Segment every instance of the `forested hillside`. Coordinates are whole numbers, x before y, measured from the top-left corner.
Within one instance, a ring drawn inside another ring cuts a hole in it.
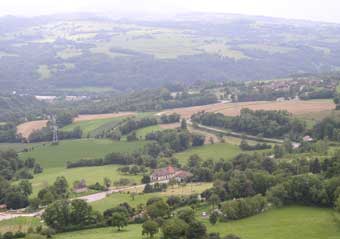
[[[27,92],[37,92],[37,88],[46,91],[58,88],[64,89],[84,87],[98,87],[119,90],[137,89],[151,87],[159,87],[169,82],[194,83],[198,81],[255,80],[270,79],[303,72],[314,73],[326,72],[339,70],[340,64],[338,58],[340,47],[340,25],[299,21],[285,21],[281,19],[222,14],[194,14],[178,15],[174,18],[153,20],[143,18],[126,20],[122,19],[111,19],[115,16],[98,17],[88,14],[72,16],[48,16],[32,18],[1,17],[0,22],[0,83],[4,90],[19,90]]]

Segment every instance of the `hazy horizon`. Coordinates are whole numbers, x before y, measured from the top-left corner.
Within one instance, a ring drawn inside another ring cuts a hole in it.
[[[178,0],[124,0],[126,1],[118,0],[61,0],[57,1],[35,0],[28,0],[24,2],[20,0],[12,0],[3,2],[0,11],[0,16],[10,15],[19,16],[25,16],[29,17],[43,15],[59,14],[83,12],[100,13],[118,13],[121,15],[153,15],[157,16],[170,14],[190,12],[225,13],[263,16],[293,19],[328,22],[340,23],[340,16],[338,13],[340,9],[340,3],[334,0],[305,0],[295,1],[291,0],[281,1],[259,0],[255,2],[251,0],[240,0],[237,2],[224,2],[216,0],[188,0],[184,1]]]

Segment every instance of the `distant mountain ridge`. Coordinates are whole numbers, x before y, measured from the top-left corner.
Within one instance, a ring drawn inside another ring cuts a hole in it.
[[[234,14],[213,14],[197,13],[179,14],[172,18],[168,16],[161,19],[137,16],[138,20],[121,18],[113,15],[95,15],[79,14],[44,16],[32,18],[23,18],[8,16],[0,18],[0,83],[5,89],[32,92],[49,89],[87,87],[107,87],[124,91],[131,89],[150,88],[176,82],[191,84],[198,81],[261,80],[284,77],[294,74],[340,71],[340,25],[336,24],[284,19],[268,17],[246,16]]]

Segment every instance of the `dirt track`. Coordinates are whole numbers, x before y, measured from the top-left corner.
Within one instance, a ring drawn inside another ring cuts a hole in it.
[[[33,131],[42,129],[42,128],[47,126],[47,120],[41,120],[37,121],[32,121],[21,124],[17,126],[17,133],[22,135],[24,138],[28,138],[29,136]]]
[[[272,101],[274,102],[266,101],[243,102],[239,103],[219,103],[210,105],[190,107],[186,108],[181,108],[173,109],[161,112],[161,114],[169,114],[175,112],[186,118],[190,118],[194,114],[201,111],[212,112],[216,112],[222,113],[228,116],[235,116],[240,114],[241,109],[248,108],[254,110],[286,110],[291,113],[297,115],[308,113],[314,113],[329,110],[335,109],[334,103],[330,101],[319,100],[307,101],[296,100],[292,101],[286,101],[280,102]]]

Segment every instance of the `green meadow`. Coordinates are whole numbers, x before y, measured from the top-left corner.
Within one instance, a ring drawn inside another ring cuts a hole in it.
[[[116,228],[109,227],[105,228],[95,229],[91,230],[87,230],[72,232],[68,233],[58,234],[53,238],[58,239],[141,239],[143,238],[141,233],[142,229],[141,225],[129,225],[129,226],[123,229],[122,231],[118,232]],[[155,236],[154,239],[158,239],[160,237]]]
[[[160,197],[165,198],[174,195],[178,196],[185,195],[198,194],[212,187],[212,183],[203,183],[201,184],[188,184],[184,186],[178,186],[168,187],[167,192],[155,193],[150,193],[146,194],[142,193],[140,188],[133,189],[133,188],[125,192],[115,193],[104,199],[91,203],[92,207],[96,210],[102,212],[110,208],[117,206],[123,202],[126,202],[133,207],[137,207],[140,204],[146,204],[149,198]],[[135,193],[135,197],[132,197],[131,193]]]
[[[145,136],[150,133],[162,130],[160,126],[158,125],[153,125],[155,126],[150,126],[136,130],[136,134],[137,138],[141,139],[145,139]]]
[[[22,231],[26,232],[29,227],[36,227],[41,224],[40,219],[36,218],[28,217],[19,217],[17,218],[1,221],[0,222],[0,235],[1,233],[12,232]]]
[[[280,209],[274,209],[263,214],[240,220],[224,223],[218,223],[214,226],[211,226],[206,219],[199,219],[205,221],[209,232],[218,232],[221,236],[225,236],[231,233],[235,234],[244,239],[336,239],[340,238],[340,227],[339,223],[335,221],[332,210],[328,209],[314,208],[294,206]],[[89,230],[60,234],[54,238],[61,239],[109,239],[113,238],[136,239],[142,239],[141,231],[142,231],[141,225],[130,225],[120,232],[113,228],[106,228]],[[160,233],[155,237],[159,238]]]
[[[48,143],[30,143],[26,144],[20,143],[0,143],[0,150],[5,150],[12,149],[18,152],[20,152],[24,150],[31,150],[44,145],[45,144],[50,144]]]
[[[125,142],[123,141],[114,141],[106,139],[82,139],[78,140],[68,140],[60,141],[58,145],[46,145],[42,147],[37,148],[31,152],[27,152],[20,154],[20,157],[24,159],[30,157],[35,158],[41,165],[44,169],[60,167],[66,168],[67,162],[73,162],[77,161],[81,159],[93,159],[102,157],[109,153],[115,152],[130,153],[142,148],[148,143],[145,141]]]
[[[294,206],[280,209],[274,209],[253,217],[226,223],[217,223],[215,226],[207,226],[211,232],[219,232],[221,235],[234,234],[246,239],[336,239],[340,238],[340,223],[334,220],[334,210],[330,209]],[[205,220],[206,224],[208,225],[207,220]]]
[[[196,154],[205,160],[210,159],[217,160],[221,159],[230,160],[242,152],[239,148],[238,146],[226,143],[217,143],[215,144],[208,144],[201,147],[196,147],[190,148],[190,149],[180,153],[175,154],[174,157],[178,159],[181,163],[185,163],[190,156]]]
[[[114,165],[95,167],[89,167],[70,169],[66,169],[67,162],[74,162],[83,159],[92,159],[104,157],[106,154],[114,152],[131,153],[144,147],[148,143],[144,141],[128,142],[114,141],[103,139],[83,139],[79,140],[72,140],[60,141],[58,145],[47,145],[37,148],[33,151],[20,154],[20,158],[24,159],[30,157],[35,158],[40,165],[44,168],[44,172],[35,176],[32,180],[34,195],[40,189],[49,184],[53,183],[57,176],[65,176],[71,185],[74,181],[84,179],[89,184],[98,182],[102,182],[104,177],[107,177],[114,181],[118,180],[120,178],[128,178],[138,183],[140,180],[140,176],[129,176],[120,174],[117,170],[119,166]]]
[[[62,168],[63,167],[57,168],[51,168],[47,169],[41,174],[36,175],[31,181],[35,195],[40,190],[47,186],[52,184],[58,176],[64,176],[67,180],[71,188],[73,182],[82,180],[83,179],[85,180],[87,185],[93,184],[97,182],[103,184],[103,178],[105,177],[109,178],[113,182],[117,181],[122,178],[130,179],[131,183],[135,183],[139,184],[141,180],[142,175],[127,175],[123,174],[118,171],[119,165],[105,165],[107,166],[90,167],[86,167],[70,169]]]
[[[81,127],[80,128],[83,132],[83,137],[87,137],[88,136],[93,137],[97,134],[102,132],[104,130],[109,128],[113,128],[119,124],[122,120],[126,118],[127,117],[116,117],[118,118],[105,119],[101,119],[86,121],[76,122],[66,126],[60,130],[65,131],[71,131],[77,127]]]

